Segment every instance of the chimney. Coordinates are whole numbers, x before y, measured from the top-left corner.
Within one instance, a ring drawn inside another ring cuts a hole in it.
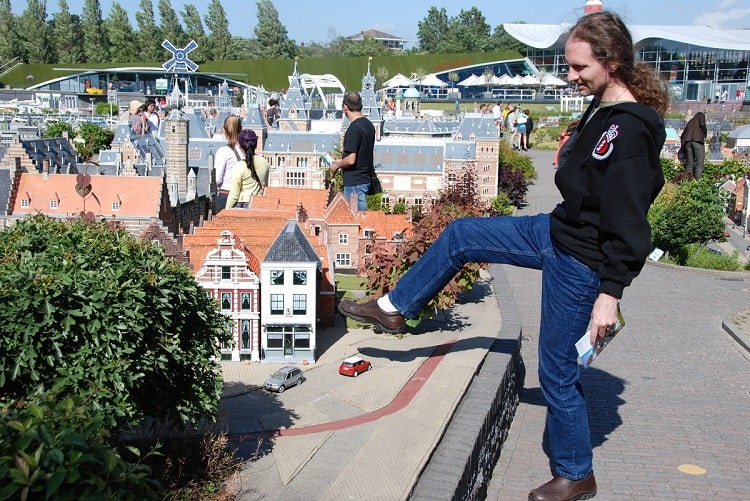
[[[584,8],[584,15],[586,15],[597,12],[601,12],[603,9],[603,5],[601,0],[586,0]]]
[[[358,214],[358,196],[357,192],[353,192],[350,196],[349,202],[350,208],[354,213],[355,215]]]

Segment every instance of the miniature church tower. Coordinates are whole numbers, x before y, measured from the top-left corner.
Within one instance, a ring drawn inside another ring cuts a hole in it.
[[[283,131],[291,131],[306,132],[311,130],[310,107],[306,96],[303,92],[299,73],[297,67],[297,61],[295,58],[294,70],[290,80],[290,86],[284,98],[280,108],[279,129]]]
[[[382,132],[383,119],[375,90],[376,79],[371,74],[371,63],[372,57],[368,57],[368,62],[367,71],[362,80],[362,86],[361,95],[363,107],[362,112],[374,125],[376,132],[376,138],[381,138]]]
[[[189,130],[189,120],[177,109],[173,109],[165,120],[165,175],[172,207],[186,201],[188,189],[187,182]]]

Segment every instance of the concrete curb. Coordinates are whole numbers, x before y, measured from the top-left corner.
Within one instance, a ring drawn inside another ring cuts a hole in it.
[[[485,498],[489,481],[514,417],[525,376],[525,368],[520,355],[522,322],[506,274],[500,266],[493,264],[490,268],[495,297],[502,312],[501,324],[497,337],[452,417],[444,434],[412,490],[410,500],[434,500],[455,499],[480,500]],[[498,326],[487,326],[490,330]]]
[[[729,335],[735,339],[735,341],[747,351],[750,352],[750,335],[741,328],[736,325],[732,320],[726,319],[722,321],[722,327]]]

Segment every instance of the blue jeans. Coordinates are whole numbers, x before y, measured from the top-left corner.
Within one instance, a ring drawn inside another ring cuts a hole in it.
[[[228,199],[228,194],[224,194],[218,193],[215,199],[214,215],[225,209]]]
[[[600,281],[597,273],[571,256],[560,251],[551,240],[548,213],[535,216],[475,218],[459,219],[449,224],[440,236],[399,281],[389,295],[390,302],[407,318],[417,317],[429,300],[440,291],[467,262],[508,264],[542,270],[542,297],[539,342],[539,377],[541,389],[548,403],[546,421],[550,454],[554,474],[573,480],[585,478],[592,470],[592,450],[586,406],[581,385],[575,342],[586,332]]]
[[[351,195],[355,192],[357,195],[358,207],[358,211],[367,211],[366,196],[370,186],[369,182],[365,184],[356,185],[350,186],[344,186],[344,196],[348,202],[351,200]]]

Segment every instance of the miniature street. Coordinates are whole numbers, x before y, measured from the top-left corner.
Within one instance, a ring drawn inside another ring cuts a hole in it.
[[[335,328],[320,332],[318,363],[302,366],[307,381],[281,394],[269,393],[259,387],[280,364],[224,362],[225,394],[221,404],[219,428],[226,431],[248,461],[237,487],[243,500],[320,499],[407,500],[451,416],[491,344],[491,336],[502,321],[504,305],[493,300],[492,293],[500,285],[511,287],[522,322],[522,353],[527,371],[519,407],[488,487],[487,500],[525,499],[530,489],[550,479],[549,466],[542,445],[545,409],[536,378],[536,338],[538,330],[539,278],[538,271],[491,266],[492,278],[487,277],[463,303],[417,332],[402,337],[376,335],[370,328],[347,331],[340,317]],[[621,301],[627,327],[582,379],[589,401],[599,498],[609,500],[746,499],[750,440],[741,425],[750,418],[750,355],[746,348],[750,334],[734,324],[750,302],[747,273],[721,273],[649,263]],[[520,212],[531,214],[552,209],[558,198],[552,179],[551,151],[529,151],[540,176],[528,193],[528,206]],[[354,378],[338,375],[338,364],[355,353],[373,362],[373,370]],[[750,245],[739,232],[736,246]],[[724,321],[732,327],[731,334],[721,326]]]

